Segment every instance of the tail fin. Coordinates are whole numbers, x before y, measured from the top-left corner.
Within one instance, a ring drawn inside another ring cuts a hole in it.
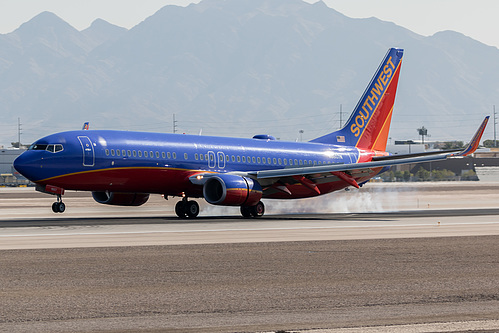
[[[360,148],[381,151],[385,151],[390,127],[391,119],[403,54],[403,49],[390,48],[377,71],[358,103],[345,126],[339,130],[313,140],[310,142],[354,146]]]

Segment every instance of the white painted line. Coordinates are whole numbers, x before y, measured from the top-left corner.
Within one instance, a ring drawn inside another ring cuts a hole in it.
[[[231,232],[242,231],[246,232],[251,231],[277,231],[300,230],[334,229],[349,229],[372,228],[380,228],[419,227],[430,227],[441,228],[447,226],[459,226],[472,225],[476,226],[483,225],[499,224],[499,221],[493,221],[489,222],[481,222],[473,223],[469,222],[457,223],[444,223],[439,225],[435,223],[417,224],[398,224],[378,225],[362,225],[340,226],[318,227],[304,227],[260,228],[247,228],[239,229],[235,228],[219,229],[205,229],[183,230],[167,230],[145,231],[131,231],[97,232],[72,232],[64,233],[22,234],[0,235],[0,238],[19,237],[34,237],[57,236],[72,236],[95,235],[115,235],[138,234],[149,234],[172,233],[188,233],[211,232]]]

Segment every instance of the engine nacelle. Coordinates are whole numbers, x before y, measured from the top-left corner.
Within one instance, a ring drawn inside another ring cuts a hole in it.
[[[147,202],[149,198],[149,194],[137,193],[106,192],[92,192],[92,195],[95,201],[102,204],[114,205],[125,206],[138,206],[142,205]]]
[[[239,206],[252,206],[257,204],[260,200],[262,196],[262,189],[260,185],[257,181],[241,176],[224,174],[207,178],[203,188],[203,195],[207,202],[216,205]]]

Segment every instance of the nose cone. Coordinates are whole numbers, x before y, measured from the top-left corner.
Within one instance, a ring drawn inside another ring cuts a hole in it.
[[[16,170],[26,178],[34,182],[39,179],[39,174],[42,168],[42,160],[33,156],[32,151],[26,151],[19,156],[15,159],[13,165]]]

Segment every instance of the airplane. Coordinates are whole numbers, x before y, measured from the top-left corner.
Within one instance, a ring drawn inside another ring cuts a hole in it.
[[[203,198],[209,203],[215,205],[238,206],[243,217],[262,217],[266,209],[261,199],[295,199],[312,197],[351,187],[358,188],[393,165],[433,161],[472,154],[476,149],[490,117],[486,117],[466,148],[461,151],[457,150],[398,155],[386,153],[386,147],[404,49],[390,48],[386,54],[346,124],[341,129],[307,142],[288,142],[277,140],[272,135],[256,135],[252,138],[237,138],[159,133],[101,130],[90,130],[70,131],[53,134],[38,140],[14,162],[15,169],[36,184],[36,190],[58,196],[52,207],[53,212],[62,213],[66,209],[62,199],[65,190],[91,191],[95,202],[108,205],[141,206],[153,194],[183,198],[175,204],[175,214],[181,218],[195,218],[199,213],[199,203],[188,198]]]

